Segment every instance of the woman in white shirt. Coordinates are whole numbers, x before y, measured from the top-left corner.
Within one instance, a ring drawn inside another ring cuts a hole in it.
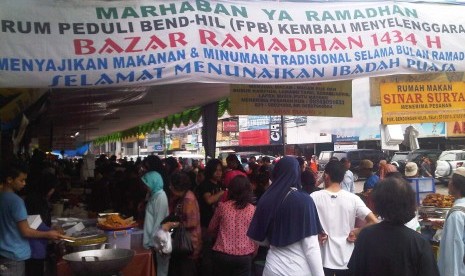
[[[258,202],[257,208],[247,234],[251,239],[261,244],[269,244],[270,248],[267,255],[263,275],[291,275],[298,276],[302,275],[320,276],[324,275],[318,239],[318,235],[322,229],[314,202],[301,188],[300,169],[296,158],[290,157],[283,157],[276,165],[272,173],[272,184]]]

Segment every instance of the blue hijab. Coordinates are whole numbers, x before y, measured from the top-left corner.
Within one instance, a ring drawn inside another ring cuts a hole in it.
[[[247,235],[252,239],[261,242],[267,240],[272,246],[283,247],[299,241],[307,237],[320,233],[322,230],[315,204],[310,196],[301,190],[300,168],[297,159],[293,157],[284,157],[277,162],[272,174],[273,181],[268,189],[259,200],[256,210],[248,230]]]
[[[142,180],[145,184],[150,190],[151,196],[155,194],[161,190],[163,190],[163,180],[161,176],[158,172],[154,171],[151,171],[146,173],[142,176]]]

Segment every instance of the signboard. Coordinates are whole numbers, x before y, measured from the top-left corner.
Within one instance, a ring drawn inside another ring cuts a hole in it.
[[[160,152],[164,150],[164,149],[163,145],[154,145],[153,148],[154,151]]]
[[[262,130],[253,130],[241,132],[239,134],[239,146],[248,146],[265,145],[269,145],[270,143],[270,132],[267,128],[266,130],[260,129]]]
[[[178,138],[176,138],[171,140],[171,143],[169,148],[170,150],[181,149],[181,140]]]
[[[359,137],[357,136],[346,136],[336,135],[334,141],[335,142],[357,142],[359,141]]]
[[[263,115],[259,116],[239,116],[239,131],[250,130],[269,129],[270,121],[270,117],[272,116],[266,116]]]
[[[335,143],[334,146],[334,150],[350,150],[357,149],[358,147],[357,143]]]
[[[465,137],[465,120],[461,120],[463,121],[456,121],[448,122],[447,125],[447,137]]]
[[[348,117],[352,116],[352,81],[341,81],[339,82],[334,82],[311,84],[268,85],[231,85],[230,103],[231,114],[246,114],[257,115],[261,114],[278,115],[300,115],[319,116]]]
[[[446,72],[444,73],[434,73],[414,74],[396,75],[377,77],[373,77],[369,78],[370,88],[370,106],[381,106],[380,89],[380,84],[385,83],[415,82],[454,82],[465,81],[465,72]]]
[[[43,88],[74,87],[94,88],[99,87],[155,85],[188,82],[229,83],[312,83],[396,74],[465,71],[463,40],[465,29],[465,7],[460,5],[397,2],[389,1],[343,3],[306,3],[263,1],[209,1],[205,0],[187,1],[101,1],[3,0],[1,10],[0,87],[39,87]]]
[[[237,132],[238,130],[238,122],[236,121],[223,121],[223,132]]]
[[[424,122],[438,122],[453,121],[465,119],[465,83],[461,82],[442,83],[440,82],[426,82],[424,83],[385,83],[380,85],[381,95],[382,117],[383,124],[406,124]]]
[[[283,133],[281,116],[271,116],[270,121],[270,144],[273,145],[279,145],[283,144]]]

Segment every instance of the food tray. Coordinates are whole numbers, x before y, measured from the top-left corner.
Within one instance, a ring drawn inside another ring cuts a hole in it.
[[[449,208],[440,208],[432,206],[421,206],[418,208],[418,212],[421,217],[432,218],[440,218],[438,219],[444,218],[446,217],[448,212],[451,209]]]
[[[117,227],[109,227],[104,225],[98,224],[97,223],[97,227],[103,230],[113,231],[118,230],[125,230],[133,228],[137,226],[138,224],[136,223],[132,223],[134,224],[128,225]]]

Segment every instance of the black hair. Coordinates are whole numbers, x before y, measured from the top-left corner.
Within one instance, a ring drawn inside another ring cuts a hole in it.
[[[343,164],[347,162],[351,162],[350,161],[347,157],[344,157],[340,159],[340,162]]]
[[[455,190],[459,191],[461,196],[465,196],[465,177],[461,175],[457,174],[454,173],[452,176],[452,184],[455,189]]]
[[[415,192],[407,181],[403,179],[395,177],[388,177],[378,183],[374,188],[372,194],[375,208],[375,212],[385,220],[397,225],[402,225],[410,221],[415,216],[416,206]]]
[[[179,164],[177,159],[173,157],[169,157],[165,159],[165,166],[167,174],[170,175],[177,169]]]
[[[7,178],[11,177],[11,178],[15,179],[16,178],[22,173],[27,174],[28,172],[28,168],[26,164],[22,162],[18,161],[13,161],[5,165],[0,174],[0,182],[2,183],[6,183]]]
[[[158,156],[154,155],[149,155],[144,159],[144,163],[146,167],[147,171],[155,171],[163,175],[162,173],[164,170],[163,163],[161,159]]]
[[[271,162],[271,161],[270,157],[266,156],[264,156],[261,158],[263,163],[267,162]]]
[[[340,183],[344,179],[345,171],[346,171],[341,162],[340,162],[336,160],[330,160],[325,167],[324,172],[329,175],[331,181],[334,182]]]
[[[305,164],[305,159],[304,158],[299,156],[298,158],[297,156],[297,160],[299,164],[299,166],[301,166]]]
[[[212,179],[218,165],[222,166],[222,161],[218,159],[212,159],[208,161],[205,167],[205,178],[206,180],[210,180]]]
[[[247,177],[242,175],[238,175],[232,179],[229,185],[228,190],[228,198],[234,201],[235,209],[244,209],[248,204],[253,202],[252,198],[253,196],[251,183]]]
[[[236,161],[239,165],[240,163],[239,158],[234,154],[230,154],[226,157],[226,161]]]
[[[242,171],[242,172],[246,173],[237,155],[233,154],[229,154],[226,159],[227,164],[228,163],[232,161],[237,163],[235,164],[237,165],[235,169],[238,170]],[[245,161],[247,161],[246,159]]]
[[[269,185],[269,181],[271,177],[271,172],[268,167],[269,166],[261,166],[258,171],[258,173],[256,177],[256,180],[257,184],[268,185]]]
[[[180,192],[184,192],[188,190],[191,186],[191,181],[188,175],[184,172],[183,172],[179,171],[181,172],[176,172],[171,175],[170,179],[170,183],[173,189]]]
[[[315,175],[313,175],[313,173],[308,170],[306,170],[300,175],[300,179],[302,182],[302,188],[304,188],[309,187],[314,188],[316,183]]]

